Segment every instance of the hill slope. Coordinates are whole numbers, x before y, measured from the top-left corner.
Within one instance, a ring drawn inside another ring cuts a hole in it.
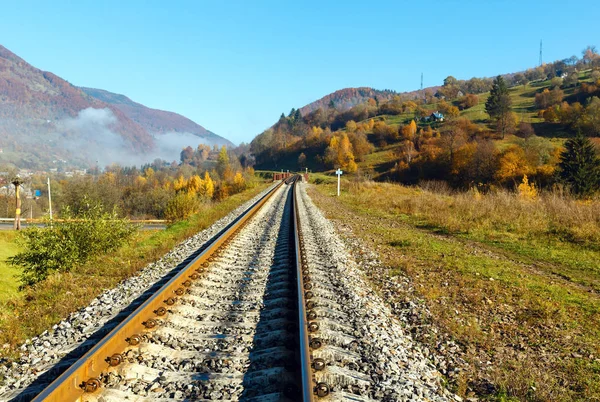
[[[75,166],[87,167],[97,164],[101,166],[116,162],[123,164],[139,164],[159,157],[170,160],[179,159],[179,152],[183,146],[201,143],[232,144],[177,114],[149,109],[124,97],[128,102],[113,103],[110,96],[96,97],[90,95],[55,74],[37,69],[4,47],[0,45],[0,163],[13,164],[19,167],[32,169],[63,168]],[[193,134],[182,137],[183,132]]]
[[[399,93],[391,90],[379,90],[368,87],[361,87],[357,88],[346,88],[338,90],[300,108],[302,115],[305,115],[319,108],[328,109],[332,102],[336,110],[341,111],[348,110],[355,106],[366,102],[370,99],[376,99],[381,102],[391,100],[394,96],[399,95],[408,99],[417,98],[422,91],[415,91]],[[424,88],[424,91],[428,91],[435,93],[440,86]]]
[[[201,138],[210,144],[233,146],[233,143],[226,139],[215,134],[189,119],[176,113],[172,112],[149,108],[143,105],[133,101],[126,96],[99,89],[80,87],[81,90],[90,96],[115,107],[122,111],[126,116],[141,126],[147,131],[152,134],[185,133],[192,134]]]

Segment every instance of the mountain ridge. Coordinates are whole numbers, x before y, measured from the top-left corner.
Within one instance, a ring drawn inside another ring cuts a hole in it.
[[[120,110],[131,119],[135,122],[139,124],[152,134],[164,134],[169,132],[186,133],[194,134],[199,137],[208,139],[221,145],[233,146],[232,142],[220,136],[198,124],[184,116],[174,112],[151,108],[134,101],[125,95],[116,93],[101,89],[85,87],[79,87],[83,92],[92,97],[114,106]]]
[[[72,166],[87,167],[99,164],[140,164],[158,157],[170,160],[179,160],[180,146],[190,145],[195,146],[199,143],[233,145],[230,141],[211,132],[187,118],[175,113],[148,108],[124,96],[101,90],[103,96],[95,97],[53,73],[36,68],[0,44],[0,151],[0,163],[35,169],[44,169],[56,166],[56,161]],[[120,99],[120,103],[113,100]]]

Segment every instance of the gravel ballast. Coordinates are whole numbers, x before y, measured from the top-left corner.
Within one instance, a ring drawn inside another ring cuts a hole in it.
[[[40,335],[28,340],[20,347],[21,355],[19,359],[9,364],[0,365],[0,378],[3,378],[0,388],[0,401],[14,400],[19,401],[26,401],[31,399],[79,357],[114,327],[129,312],[142,302],[143,296],[150,296],[150,289],[174,272],[176,267],[190,255],[200,249],[210,240],[271,189],[270,187],[234,210],[208,228],[183,241],[157,261],[148,265],[136,275],[124,281],[114,288],[106,291],[93,300],[87,307],[82,308]]]
[[[461,400],[442,386],[442,377],[428,358],[429,351],[413,339],[405,330],[405,325],[396,318],[386,303],[364,278],[365,273],[360,269],[351,252],[338,235],[333,224],[325,218],[306,193],[306,184],[302,183],[299,187],[299,210],[311,274],[316,271],[319,284],[335,293],[338,304],[347,319],[344,324],[358,342],[354,351],[360,355],[360,360],[354,368],[368,375],[370,379],[363,392],[359,389],[360,385],[350,387],[342,382],[334,386],[334,390],[356,392],[376,400],[399,401],[410,401],[421,400],[436,401]],[[362,253],[368,253],[367,249],[361,248]],[[375,254],[370,255],[376,264]],[[318,288],[314,294],[320,294]],[[404,316],[411,316],[409,312]]]

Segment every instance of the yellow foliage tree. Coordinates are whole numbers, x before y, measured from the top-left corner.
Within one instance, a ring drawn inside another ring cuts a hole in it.
[[[194,194],[198,193],[202,184],[202,180],[198,175],[194,175],[188,180],[187,185],[187,191]]]
[[[115,184],[116,182],[116,175],[112,172],[105,172],[100,178],[100,180],[106,183]]]
[[[334,167],[339,167],[351,171],[355,171],[357,169],[352,145],[346,133],[342,133],[340,136],[336,135],[331,138],[329,146],[326,150],[325,157],[325,162]]]
[[[205,171],[204,179],[203,179],[199,190],[199,194],[204,197],[210,199],[213,197],[215,186],[214,182],[211,178],[209,173]]]
[[[406,125],[407,126],[402,127],[402,134],[405,140],[407,140],[412,141],[414,138],[417,132],[417,128],[416,124],[414,120],[411,120],[410,124]]]
[[[173,185],[174,190],[177,192],[178,192],[186,188],[186,180],[182,177],[184,176],[179,176],[178,178],[174,180]]]
[[[147,180],[145,177],[141,176],[138,175],[135,179],[135,182],[134,180],[135,187],[140,188],[145,186],[147,182]]]
[[[343,132],[340,142],[338,150],[338,162],[341,167],[345,167],[350,171],[350,163],[354,164],[354,171],[356,171],[356,165],[354,161],[355,157],[354,157],[352,145],[347,135]]]
[[[150,167],[149,167],[145,169],[144,174],[146,178],[151,179],[154,177],[155,171]]]
[[[518,194],[520,198],[528,200],[532,200],[537,198],[537,190],[534,183],[529,183],[527,175],[524,175],[521,184],[518,185]]]
[[[529,173],[529,169],[524,150],[517,146],[512,146],[504,152],[499,161],[499,167],[496,173],[497,178],[501,181],[505,181],[519,177],[525,176]]]
[[[234,182],[234,187],[236,192],[240,192],[244,190],[245,188],[245,180],[241,172],[237,172],[234,177],[233,184]]]

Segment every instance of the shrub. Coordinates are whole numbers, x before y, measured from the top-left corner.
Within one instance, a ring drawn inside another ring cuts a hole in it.
[[[62,213],[63,220],[52,222],[47,221],[48,226],[42,228],[33,226],[23,231],[18,241],[23,247],[23,251],[14,256],[9,258],[9,263],[23,267],[23,272],[21,276],[22,287],[29,286],[41,281],[48,277],[54,271],[67,272],[84,263],[93,257],[115,250],[124,244],[137,230],[137,226],[131,225],[127,219],[119,219],[114,208],[111,212],[105,211],[101,203],[87,203],[85,208],[79,208],[79,212],[75,215],[67,206]]]
[[[537,198],[537,190],[534,183],[529,183],[527,175],[524,175],[521,184],[518,185],[517,190],[519,197],[526,200],[532,200]]]
[[[169,201],[165,213],[165,219],[172,221],[182,220],[187,218],[199,210],[200,203],[198,197],[193,193],[180,192],[173,198]]]

